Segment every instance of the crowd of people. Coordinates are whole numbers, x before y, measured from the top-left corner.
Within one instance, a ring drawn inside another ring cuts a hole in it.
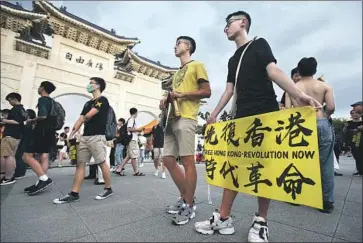
[[[86,89],[93,96],[84,106],[72,129],[66,126],[57,141],[59,151],[58,160],[59,166],[70,146],[69,141],[75,138],[83,125],[82,135],[77,138],[76,168],[73,185],[68,194],[52,201],[56,204],[68,203],[80,200],[80,190],[84,179],[95,179],[95,184],[104,185],[104,190],[94,198],[100,201],[113,195],[111,184],[111,171],[120,176],[125,176],[125,165],[131,161],[134,176],[145,176],[141,171],[145,150],[151,151],[150,146],[152,142],[155,176],[158,176],[160,164],[164,179],[166,168],[178,189],[180,195],[176,203],[166,207],[167,212],[174,215],[172,223],[178,225],[187,224],[196,214],[195,192],[197,184],[197,173],[195,165],[195,138],[200,100],[211,96],[211,89],[205,65],[190,58],[196,50],[196,41],[188,36],[180,36],[176,41],[174,50],[181,63],[180,69],[175,73],[172,84],[172,92],[160,101],[160,109],[163,110],[176,99],[181,116],[176,116],[176,107],[172,106],[166,127],[155,126],[149,139],[143,136],[143,128],[137,125],[138,109],[130,108],[130,116],[127,120],[119,118],[116,138],[107,141],[105,135],[108,114],[110,107],[107,97],[102,95],[107,83],[102,78],[92,77]],[[334,157],[340,154],[334,154],[335,134],[330,119],[335,110],[333,88],[321,79],[313,78],[317,71],[317,61],[313,57],[301,59],[289,77],[276,65],[277,61],[267,41],[261,37],[249,40],[248,35],[251,25],[251,16],[242,10],[227,16],[224,31],[228,39],[236,43],[236,51],[229,61],[226,87],[218,103],[207,120],[208,124],[215,123],[219,114],[234,96],[232,113],[234,118],[240,118],[268,113],[291,107],[310,106],[316,108],[318,137],[323,196],[323,213],[331,213],[334,208]],[[20,94],[11,93],[5,98],[13,108],[9,111],[2,111],[1,121],[5,128],[2,135],[1,146],[1,184],[6,185],[25,175],[25,164],[29,166],[37,176],[37,181],[23,190],[31,196],[39,194],[53,184],[53,180],[48,177],[49,155],[55,142],[55,130],[54,125],[56,117],[52,116],[52,100],[49,96],[56,88],[52,82],[44,81],[39,85],[38,113],[22,107]],[[204,221],[195,223],[195,231],[204,234],[212,234],[216,231],[223,235],[233,234],[235,230],[230,212],[237,192],[224,188],[220,209],[212,213],[212,217]],[[352,104],[351,120],[345,125],[346,140],[351,148],[357,169],[354,175],[363,175],[362,154],[362,101]],[[258,197],[257,211],[248,234],[248,242],[268,242],[269,233],[267,221],[270,199]],[[285,91],[281,102],[277,101],[273,85],[273,81]],[[90,175],[85,178],[85,167],[90,163]],[[113,147],[114,151],[112,167],[110,156]],[[176,161],[179,157],[184,171]],[[39,155],[38,161],[34,157],[35,153]]]

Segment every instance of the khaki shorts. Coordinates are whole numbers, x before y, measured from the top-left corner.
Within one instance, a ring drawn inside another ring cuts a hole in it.
[[[95,135],[93,136],[82,136],[80,139],[79,147],[77,153],[77,163],[83,165],[85,165],[90,162],[92,157],[93,157],[95,163],[98,164],[102,163],[106,161],[106,139],[104,135]]]
[[[15,156],[16,151],[20,141],[20,139],[16,139],[8,136],[3,138],[2,137],[1,144],[1,155],[2,157]]]
[[[135,159],[139,158],[139,149],[140,151],[139,147],[138,142],[134,140],[131,140],[128,146],[127,147],[127,157],[128,155],[130,159]]]
[[[180,156],[188,156],[193,155],[194,157],[195,151],[195,134],[197,125],[197,121],[191,119],[179,118],[181,119],[169,121],[167,126],[164,138],[164,145],[163,156],[171,156],[175,157]]]
[[[163,156],[163,148],[155,148],[153,149],[154,153],[154,159],[156,160],[160,158],[160,160]]]

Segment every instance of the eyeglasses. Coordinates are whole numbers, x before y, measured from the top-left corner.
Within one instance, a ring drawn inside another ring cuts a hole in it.
[[[226,25],[224,29],[224,31],[227,27],[228,29],[232,23],[238,20],[242,20],[244,18],[233,18],[228,20]]]
[[[179,46],[181,43],[188,44],[190,43],[185,41],[179,40],[181,41],[176,42],[176,46]]]

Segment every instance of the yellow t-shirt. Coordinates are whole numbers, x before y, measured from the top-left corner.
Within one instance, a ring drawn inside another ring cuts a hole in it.
[[[201,62],[195,61],[191,61],[182,67],[175,73],[173,78],[172,87],[173,91],[182,92],[180,93],[197,91],[199,88],[199,84],[202,82],[208,81],[207,73],[205,67]],[[178,98],[177,100],[179,108],[181,113],[181,117],[190,119],[197,120],[197,118],[200,106],[200,100],[198,99],[193,100],[189,100],[182,98]],[[174,116],[174,112],[172,108],[170,116],[171,120]]]

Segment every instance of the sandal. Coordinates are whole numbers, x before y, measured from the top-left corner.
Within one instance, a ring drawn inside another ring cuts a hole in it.
[[[133,174],[133,176],[145,176],[145,174],[140,172],[136,172],[138,173]]]
[[[126,175],[123,171],[121,172],[116,172],[117,175],[122,176],[126,176]]]

